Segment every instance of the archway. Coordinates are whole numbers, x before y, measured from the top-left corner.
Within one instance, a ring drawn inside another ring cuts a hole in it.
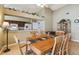
[[[67,33],[71,33],[71,21],[68,19],[63,19],[59,21],[57,25],[58,25],[57,28],[57,30],[66,32]]]

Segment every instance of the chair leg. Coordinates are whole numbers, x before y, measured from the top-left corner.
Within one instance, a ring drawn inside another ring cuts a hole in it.
[[[62,50],[61,52],[60,50],[58,55],[61,55],[62,54]]]
[[[23,54],[22,49],[20,47],[20,52],[22,56]]]
[[[19,47],[19,49],[22,56],[23,54],[23,53],[19,43],[18,43]],[[17,41],[19,42],[19,40]]]
[[[26,45],[26,49],[25,56],[27,53],[28,49],[28,45]]]
[[[67,56],[68,54],[68,49],[66,52]]]
[[[60,55],[64,55],[65,51],[62,50],[62,54]]]

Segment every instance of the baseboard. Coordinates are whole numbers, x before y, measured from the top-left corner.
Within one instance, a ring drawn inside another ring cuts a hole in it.
[[[5,44],[1,49],[0,52],[0,54],[3,52],[6,46]],[[17,43],[12,43],[14,44],[10,44],[8,45],[9,47],[16,44]]]
[[[79,42],[79,40],[73,40],[71,41]]]

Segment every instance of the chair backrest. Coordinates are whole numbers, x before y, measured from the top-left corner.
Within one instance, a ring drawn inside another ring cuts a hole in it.
[[[19,44],[26,43],[26,36],[23,37],[23,35],[21,39],[21,36],[17,35],[14,35],[15,42]]]
[[[67,54],[65,52],[67,48],[68,50],[69,41],[70,39],[69,34],[66,34],[64,38],[62,49],[62,55],[65,54]]]
[[[23,55],[22,48],[21,50],[20,42],[15,34],[14,37],[15,41],[18,45],[18,47],[21,54]]]
[[[18,38],[17,39],[16,35],[14,35],[15,42],[18,43],[19,43]]]
[[[56,35],[61,36],[59,35],[64,35],[66,33],[63,31],[56,31]]]
[[[52,55],[54,55],[57,42],[57,39],[55,37],[54,42],[54,43],[52,51]]]
[[[55,47],[55,52],[54,50],[55,54],[59,55],[59,53],[62,48],[63,40],[64,36],[59,36],[55,37],[55,42],[56,40]]]
[[[63,44],[63,48],[64,48],[66,44],[68,39],[68,35],[66,34],[64,38]]]

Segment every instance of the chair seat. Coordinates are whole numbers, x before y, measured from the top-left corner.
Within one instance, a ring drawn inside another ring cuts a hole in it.
[[[20,46],[21,48],[30,44],[32,43],[29,41],[27,41],[25,45],[25,43],[21,43]]]
[[[22,44],[24,43],[20,44],[20,48],[22,48],[28,45],[26,44]]]
[[[31,44],[31,42],[29,41],[27,41],[26,44]]]

